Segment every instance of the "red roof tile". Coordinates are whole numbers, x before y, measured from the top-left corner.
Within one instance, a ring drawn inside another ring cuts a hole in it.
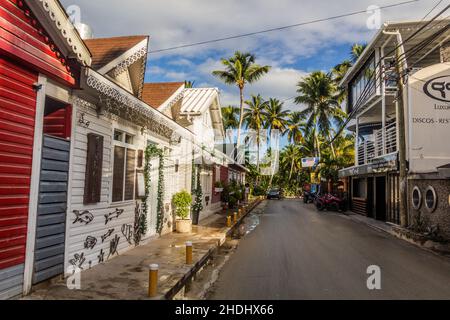
[[[101,38],[84,40],[89,49],[92,54],[92,69],[99,69],[129,50],[140,42],[149,37],[146,36],[127,36],[123,37]]]
[[[148,104],[154,108],[158,108],[172,96],[180,87],[184,85],[184,82],[168,82],[164,83],[145,83],[143,88],[142,99],[144,102]]]

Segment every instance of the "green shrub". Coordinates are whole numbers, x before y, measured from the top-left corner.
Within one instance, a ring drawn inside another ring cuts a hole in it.
[[[182,191],[178,193],[176,193],[173,197],[173,203],[175,207],[175,212],[177,217],[181,219],[188,219],[191,205],[192,203],[192,198],[191,194],[186,191]]]

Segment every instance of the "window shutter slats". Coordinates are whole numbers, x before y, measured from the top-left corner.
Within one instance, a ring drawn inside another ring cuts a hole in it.
[[[88,204],[97,203],[101,201],[102,173],[103,157],[103,147],[104,137],[100,135],[89,133],[87,136],[88,141],[87,146],[86,173],[85,171],[84,203],[84,204]]]
[[[125,152],[125,148],[123,147],[115,146],[114,151],[114,155],[113,178],[113,190],[112,201],[114,202],[123,201],[123,188],[124,174]]]
[[[125,201],[128,200],[133,200],[134,198],[135,173],[136,155],[136,151],[132,149],[127,149],[127,156],[126,171],[125,192]]]

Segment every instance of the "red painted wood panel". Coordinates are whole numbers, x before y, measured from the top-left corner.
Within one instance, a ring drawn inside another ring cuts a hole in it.
[[[67,61],[59,52],[40,25],[39,23],[27,9],[18,5],[19,1],[13,0],[2,0],[0,3],[0,52],[14,59],[19,59],[30,67],[68,85],[73,86],[76,82],[67,66]]]
[[[65,139],[70,138],[71,134],[72,106],[67,106],[66,108],[60,109],[50,114],[45,116],[44,121],[44,125],[43,129],[45,134],[51,135],[57,137]]]
[[[36,103],[36,94],[32,87],[38,80],[38,75],[33,73],[16,63],[0,57],[0,269],[7,268],[24,262],[25,255],[30,185],[32,160]]]

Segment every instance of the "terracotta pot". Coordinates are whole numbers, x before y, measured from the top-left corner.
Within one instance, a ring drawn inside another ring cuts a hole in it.
[[[192,231],[192,220],[190,219],[177,219],[176,222],[176,231],[179,233],[191,233]]]

